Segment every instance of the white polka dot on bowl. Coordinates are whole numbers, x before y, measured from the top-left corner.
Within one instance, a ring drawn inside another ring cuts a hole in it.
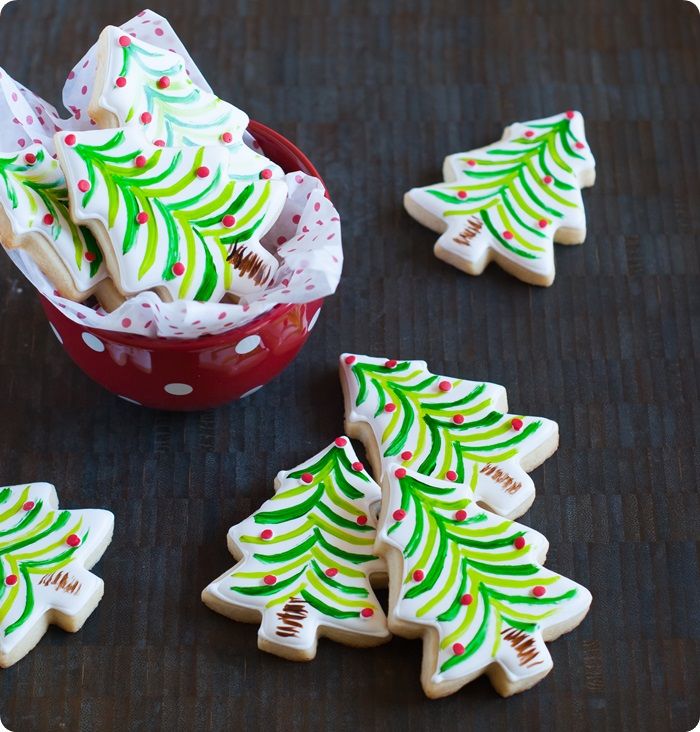
[[[50,326],[56,338],[59,342],[59,343],[63,344],[63,340],[59,332],[55,326],[51,323],[49,323]]]
[[[243,339],[236,344],[235,349],[236,353],[243,355],[251,352],[257,348],[261,342],[260,336],[256,335],[252,335]]]
[[[321,309],[319,308],[314,314],[311,319],[311,320],[308,325],[308,331],[310,332],[314,327],[320,315]]]
[[[98,338],[92,334],[88,332],[83,332],[81,337],[86,346],[92,350],[99,353],[105,351],[105,346],[103,342]]]
[[[169,394],[177,396],[183,396],[188,395],[193,392],[193,387],[187,384],[183,383],[171,383],[164,386],[164,390]]]

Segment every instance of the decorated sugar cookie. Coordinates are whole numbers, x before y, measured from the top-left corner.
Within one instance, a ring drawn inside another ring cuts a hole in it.
[[[100,601],[103,593],[103,581],[88,571],[100,558],[111,540],[114,517],[110,512],[102,510],[59,510],[56,492],[52,485],[44,483],[31,484],[0,488],[0,666],[8,667],[24,656],[38,643],[50,624],[55,624],[70,632],[78,631]]]
[[[480,275],[491,260],[496,261],[501,267],[525,282],[547,286],[553,282],[555,273],[553,243],[578,244],[585,240],[586,227],[581,188],[593,185],[595,178],[595,163],[585,137],[583,119],[580,113],[570,111],[550,118],[512,125],[505,130],[501,141],[479,149],[447,156],[443,170],[445,182],[410,190],[404,197],[405,208],[412,217],[441,235],[435,246],[435,256],[472,275]]]
[[[555,451],[558,445],[558,425],[551,420],[519,414],[508,414],[506,391],[502,386],[431,374],[424,361],[408,361],[343,354],[340,359],[340,370],[346,408],[346,432],[364,442],[376,475],[385,473],[387,465],[396,462],[421,473],[468,485],[476,499],[500,515],[513,518],[523,514],[533,502],[535,495],[534,484],[526,471],[533,470]]]
[[[74,218],[92,229],[104,253],[107,267],[117,287],[127,296],[146,290],[156,290],[164,300],[220,301],[227,292],[237,296],[253,293],[266,285],[278,267],[277,259],[259,243],[278,216],[286,197],[286,182],[277,180],[233,181],[227,176],[227,152],[222,148],[176,148],[151,145],[138,128],[128,127],[121,130],[98,130],[57,135],[56,142],[59,158],[66,176]]]
[[[100,249],[89,230],[73,223],[67,209],[68,197],[64,177],[57,163],[41,145],[35,144],[20,152],[0,153],[0,237],[7,248],[21,248],[28,252],[55,287],[64,297],[81,302],[97,292],[105,306],[117,307],[121,299],[108,279]]]
[[[89,107],[90,116],[102,127],[120,127],[130,124],[139,125],[149,143],[161,142],[168,146],[200,146],[221,145],[230,153],[230,175],[237,180],[260,178],[282,177],[283,172],[276,164],[249,148],[241,139],[250,119],[244,112],[194,84],[186,72],[184,61],[180,55],[136,39],[115,26],[108,26],[101,34],[98,46],[97,78]]]
[[[229,531],[229,549],[240,562],[205,589],[201,598],[209,607],[233,619],[249,622],[262,620],[258,634],[258,646],[263,650],[294,660],[308,660],[315,657],[318,637],[324,636],[355,646],[373,646],[389,640],[386,618],[371,588],[370,576],[386,574],[384,564],[372,553],[377,526],[373,507],[380,499],[380,490],[364,470],[345,437],[339,437],[327,449],[290,471],[279,473],[275,483],[275,495],[250,517]]]
[[[532,687],[552,669],[552,661],[545,644],[577,626],[587,613],[592,598],[587,589],[542,567],[548,547],[545,537],[533,530],[490,513],[475,502],[467,485],[425,477],[396,463],[388,469],[376,548],[387,560],[390,588],[389,628],[398,635],[423,638],[424,645],[421,681],[427,695],[434,698],[449,695],[485,672],[498,692],[504,697]]]

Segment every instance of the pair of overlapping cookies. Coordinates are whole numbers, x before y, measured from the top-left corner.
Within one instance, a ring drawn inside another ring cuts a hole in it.
[[[228,547],[239,563],[204,589],[203,600],[211,608],[238,621],[260,622],[258,647],[294,661],[314,658],[319,635],[356,646],[373,646],[389,641],[390,632],[410,638],[423,637],[424,647],[421,681],[428,697],[444,697],[485,672],[501,695],[509,695],[531,687],[548,673],[553,665],[545,643],[574,628],[587,613],[592,597],[585,588],[542,567],[549,544],[543,535],[512,521],[528,509],[536,493],[528,472],[543,462],[558,446],[558,425],[547,419],[507,413],[506,391],[500,386],[431,374],[423,361],[399,361],[345,354],[340,359],[340,371],[346,406],[346,433],[364,443],[377,485],[355,454],[347,437],[338,437],[329,447],[295,468],[278,474],[273,498],[228,533]],[[382,585],[389,579],[388,619],[372,590],[372,582]]]
[[[194,84],[188,75],[182,56],[141,41],[110,25],[99,37],[95,84],[88,109],[95,129],[57,132],[54,141],[56,154],[37,142],[21,151],[0,153],[0,239],[7,248],[24,248],[61,295],[80,303],[94,294],[107,311],[142,291],[154,290],[166,301],[180,299],[215,302],[250,295],[266,285],[279,267],[275,255],[259,241],[280,215],[288,191],[281,168],[245,144],[243,136],[249,121],[245,113]]]

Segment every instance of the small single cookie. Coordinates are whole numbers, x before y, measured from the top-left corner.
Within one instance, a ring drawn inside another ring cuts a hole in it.
[[[512,518],[522,515],[531,505],[535,496],[535,486],[527,472],[534,469],[555,452],[558,446],[558,424],[548,419],[508,413],[506,390],[501,386],[485,382],[475,382],[432,374],[424,361],[408,361],[344,354],[340,357],[340,373],[345,402],[345,428],[348,434],[363,441],[376,476],[385,475],[387,465],[398,461],[421,473],[469,485],[477,500],[499,515]]]
[[[101,246],[107,267],[116,286],[127,297],[145,290],[154,290],[165,300],[181,299],[219,302],[227,292],[237,296],[250,294],[264,287],[277,270],[278,261],[259,241],[276,220],[285,202],[287,189],[285,181],[259,180],[246,183],[230,180],[227,173],[228,154],[223,147],[194,148],[158,147],[147,142],[138,128],[128,127],[121,130],[97,130],[75,133],[59,133],[56,137],[57,152],[66,177],[73,218],[90,227]]]
[[[96,607],[103,594],[103,581],[88,571],[99,560],[112,538],[114,516],[106,510],[59,510],[56,492],[52,485],[45,483],[0,488],[0,667],[8,667],[23,657],[38,643],[51,623],[71,632],[77,632]]]
[[[153,143],[162,142],[168,146],[196,146],[223,145],[230,155],[230,175],[237,180],[249,180],[255,178],[280,178],[284,174],[279,166],[251,149],[242,140],[250,119],[243,111],[196,86],[187,74],[183,58],[178,54],[135,39],[117,27],[109,26],[101,32],[98,47],[96,81],[89,107],[89,114],[100,127],[122,127],[128,124],[140,125],[147,140]]]
[[[581,188],[593,185],[595,178],[595,162],[585,138],[583,117],[577,112],[570,111],[550,118],[515,124],[505,129],[502,140],[483,148],[447,156],[443,170],[445,182],[411,190],[404,195],[404,206],[410,215],[424,225],[441,234],[434,249],[437,257],[472,275],[480,275],[491,260],[495,261],[504,269],[525,282],[545,286],[551,285],[555,275],[553,241],[563,244],[579,244],[585,240],[586,227]]]
[[[542,567],[549,546],[543,535],[490,513],[476,503],[467,485],[430,478],[395,464],[386,472],[376,551],[386,558],[389,574],[389,630],[408,638],[423,637],[424,646],[421,682],[428,697],[437,698],[450,694],[485,672],[500,695],[508,696],[531,687],[552,669],[552,661],[545,644],[577,626],[587,614],[592,595],[583,587]]]
[[[389,639],[385,615],[371,588],[370,576],[386,574],[385,564],[372,553],[376,530],[374,505],[380,501],[380,489],[367,474],[345,437],[339,437],[329,447],[292,470],[280,472],[275,480],[275,495],[250,517],[229,530],[228,545],[238,564],[207,587],[201,596],[205,604],[219,613],[243,622],[261,622],[258,634],[258,648],[292,660],[309,660],[315,658],[318,638],[323,636],[354,646],[371,646],[383,643]]]
[[[107,272],[104,266],[102,253],[89,230],[72,222],[68,210],[68,197],[64,176],[58,164],[42,145],[33,144],[21,152],[0,153],[0,238],[6,248],[21,248],[27,252],[62,296],[80,303],[96,293],[105,307],[111,310],[118,306],[123,300],[107,277]]]

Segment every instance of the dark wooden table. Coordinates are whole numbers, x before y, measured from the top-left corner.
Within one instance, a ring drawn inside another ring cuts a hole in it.
[[[122,402],[88,381],[67,359],[45,322],[35,295],[4,256],[0,257],[0,361],[0,483],[43,480],[54,482],[66,507],[110,507],[116,515],[116,538],[96,570],[106,581],[106,598],[78,636],[53,629],[25,660],[0,674],[0,718],[15,732],[83,731],[389,729],[688,731],[700,715],[698,546],[700,275],[700,14],[682,0],[595,0],[578,3],[529,0],[312,0],[251,2],[170,0],[150,4],[170,20],[218,93],[295,140],[320,167],[343,219],[346,265],[341,289],[327,304],[309,343],[292,367],[255,397],[205,414],[154,413]],[[419,686],[420,644],[399,639],[382,648],[362,651],[322,642],[316,662],[296,665],[257,651],[255,627],[231,622],[207,610],[198,599],[203,585],[231,565],[225,532],[269,496],[275,473],[313,454],[342,430],[342,408],[335,361],[342,350],[427,360],[436,371],[505,384],[517,409],[550,417],[560,423],[561,447],[534,475],[539,497],[523,521],[545,534],[552,544],[547,565],[585,584],[594,594],[593,610],[580,628],[550,645],[555,670],[531,692],[503,701],[483,678],[450,698],[431,703]],[[552,289],[529,288],[494,268],[472,279],[433,258],[434,235],[409,219],[400,206],[404,190],[436,180],[444,154],[494,141],[505,124],[552,114],[570,107],[582,109],[598,164],[598,183],[585,196],[589,225],[586,245],[557,250],[557,279]],[[141,9],[144,0],[20,0],[7,6],[0,21],[0,61],[10,74],[57,103],[67,70],[107,23],[123,22]]]

